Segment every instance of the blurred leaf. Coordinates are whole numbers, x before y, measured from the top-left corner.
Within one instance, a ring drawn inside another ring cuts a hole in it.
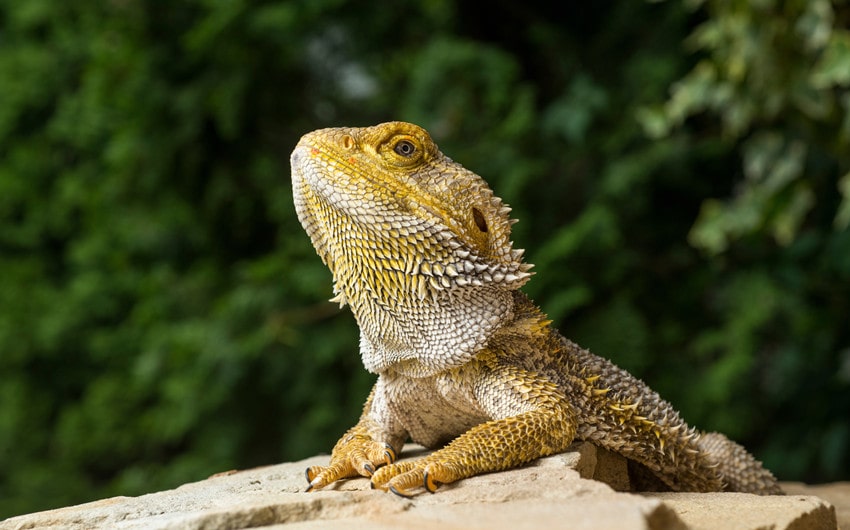
[[[586,76],[579,76],[572,81],[568,90],[561,99],[555,101],[545,113],[545,119],[542,124],[542,128],[548,132],[562,135],[565,140],[572,142],[580,142],[585,139],[588,129],[594,118],[608,103],[605,91]]]
[[[850,173],[846,173],[838,182],[838,187],[841,197],[841,201],[839,209],[835,217],[834,223],[837,230],[845,230],[850,224]]]
[[[834,29],[820,58],[814,67],[811,77],[811,83],[815,88],[824,89],[833,86],[845,86],[850,85],[850,30],[842,29]]]

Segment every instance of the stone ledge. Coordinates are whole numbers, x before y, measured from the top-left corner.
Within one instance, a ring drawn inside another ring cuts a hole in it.
[[[15,517],[0,522],[0,530],[48,529],[53,530],[113,529],[120,530],[225,530],[246,528],[285,529],[417,528],[428,529],[524,529],[568,526],[573,529],[713,529],[746,530],[764,528],[796,530],[829,530],[837,527],[834,506],[814,495],[803,485],[794,485],[788,496],[768,497],[727,493],[708,494],[674,493],[631,494],[614,491],[628,489],[628,476],[624,459],[580,442],[565,453],[545,458],[521,469],[475,477],[444,487],[435,495],[424,493],[408,500],[370,489],[366,479],[347,480],[321,492],[305,493],[304,470],[307,466],[326,463],[326,456],[238,472],[225,473],[171,490],[135,497],[117,497],[71,507]],[[833,489],[813,489],[845,503],[850,497],[850,484],[839,484]],[[409,445],[404,455],[422,453]]]

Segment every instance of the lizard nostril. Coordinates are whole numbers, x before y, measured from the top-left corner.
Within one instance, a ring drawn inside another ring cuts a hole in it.
[[[356,143],[353,137],[347,134],[342,137],[341,142],[342,147],[347,150],[351,150],[355,147]]]

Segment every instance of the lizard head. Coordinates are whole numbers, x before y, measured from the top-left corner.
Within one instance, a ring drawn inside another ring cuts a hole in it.
[[[483,179],[442,154],[424,129],[405,122],[389,122],[372,127],[323,129],[304,135],[292,155],[293,186],[297,213],[323,259],[333,271],[338,260],[335,246],[356,245],[352,238],[360,230],[359,242],[371,241],[378,246],[359,247],[362,257],[375,259],[374,265],[438,279],[427,283],[436,290],[450,288],[450,284],[498,284],[509,289],[518,288],[527,281],[531,266],[522,262],[523,250],[512,249],[510,208],[496,197]]]
[[[387,348],[400,350],[424,326],[415,322],[435,321],[437,311],[452,313],[452,318],[471,318],[482,323],[484,334],[473,341],[480,346],[484,336],[496,328],[510,310],[510,292],[522,286],[530,276],[531,265],[522,262],[523,251],[514,249],[510,238],[512,221],[509,217],[510,208],[494,195],[484,179],[443,155],[425,130],[410,123],[390,122],[371,127],[322,129],[303,135],[291,156],[293,192],[296,211],[316,250],[334,275],[335,301],[349,304],[369,342],[382,341]],[[463,315],[464,301],[477,311],[480,315]],[[390,332],[394,322],[397,329],[413,326],[419,329]]]

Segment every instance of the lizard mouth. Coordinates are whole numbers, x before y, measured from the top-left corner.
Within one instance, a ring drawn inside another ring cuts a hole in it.
[[[302,140],[291,155],[293,198],[298,218],[324,262],[334,274],[343,274],[338,264],[356,255],[362,263],[381,268],[392,262],[392,268],[410,272],[418,261],[416,257],[418,246],[437,247],[436,237],[451,235],[440,212],[423,203],[416,201],[399,186],[394,186],[355,169],[353,163],[340,170],[340,162],[320,146]]]
[[[368,227],[399,224],[405,225],[419,223],[426,219],[438,232],[452,225],[449,214],[436,207],[436,201],[421,200],[409,189],[409,184],[395,179],[382,178],[377,174],[365,172],[355,160],[338,157],[334,149],[312,141],[305,137],[298,143],[291,157],[293,193],[296,204],[309,196],[322,202],[325,208],[332,208],[339,215],[344,215],[356,223]]]

